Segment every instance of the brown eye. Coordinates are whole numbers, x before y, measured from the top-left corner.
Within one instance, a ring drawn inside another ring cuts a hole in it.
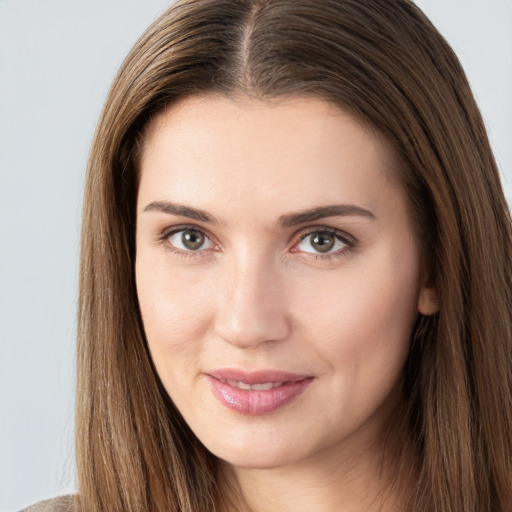
[[[311,232],[303,237],[296,247],[299,251],[306,253],[313,253],[321,254],[342,252],[344,248],[351,246],[351,242],[341,235],[336,232],[318,230]]]
[[[329,233],[318,233],[310,236],[310,245],[317,251],[322,253],[329,252],[334,246],[336,239],[334,235]]]
[[[199,232],[195,231],[184,231],[182,234],[182,242],[185,247],[190,250],[199,250],[204,243],[205,238],[203,234]]]
[[[171,234],[168,238],[168,242],[175,248],[182,251],[198,251],[211,248],[212,244],[210,240],[202,231],[191,229],[182,229]]]

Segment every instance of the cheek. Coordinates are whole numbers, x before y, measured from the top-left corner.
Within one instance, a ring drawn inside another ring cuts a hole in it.
[[[378,411],[393,405],[400,397],[395,393],[409,349],[412,327],[417,314],[416,309],[417,287],[412,280],[387,273],[377,273],[362,279],[342,279],[343,287],[331,283],[331,287],[326,283],[321,296],[329,295],[331,300],[321,300],[317,297],[311,297],[309,303],[304,305],[303,324],[307,337],[315,342],[315,357],[325,362],[322,372],[327,378],[333,396],[337,396],[337,408],[331,404],[333,425],[337,425],[342,417],[347,432],[364,422]]]
[[[308,331],[308,338],[316,340],[317,348],[324,360],[330,361],[332,366],[339,365],[347,366],[342,374],[364,372],[385,372],[389,370],[395,372],[401,368],[409,347],[410,337],[417,312],[418,284],[416,267],[406,268],[392,266],[374,266],[370,265],[364,273],[347,274],[318,284],[315,293],[304,296],[300,312],[296,316],[301,319],[304,329]]]
[[[208,319],[211,313],[208,309],[210,291],[198,282],[198,277],[191,273],[173,269],[171,273],[161,262],[150,263],[141,257],[136,260],[136,284],[140,309],[147,341],[154,363],[161,377],[182,368],[193,368],[191,364],[198,356],[198,347],[208,328]]]

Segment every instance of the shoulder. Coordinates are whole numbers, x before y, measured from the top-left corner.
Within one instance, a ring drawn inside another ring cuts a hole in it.
[[[67,495],[39,502],[20,511],[21,512],[73,512],[74,508],[74,495]]]

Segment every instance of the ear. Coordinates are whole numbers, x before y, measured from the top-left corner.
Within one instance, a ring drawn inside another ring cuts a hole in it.
[[[423,283],[420,289],[418,300],[418,310],[422,315],[427,316],[433,315],[439,311],[439,303],[437,289],[430,276],[426,276],[423,280]]]

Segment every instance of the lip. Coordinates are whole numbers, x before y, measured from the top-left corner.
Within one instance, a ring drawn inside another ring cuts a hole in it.
[[[213,394],[221,403],[230,409],[246,415],[263,415],[277,410],[297,397],[311,384],[313,377],[305,375],[272,370],[247,371],[236,369],[221,369],[206,373],[206,376]],[[263,385],[269,383],[274,383],[278,386],[270,389],[242,389],[232,384],[234,380],[249,385]]]

